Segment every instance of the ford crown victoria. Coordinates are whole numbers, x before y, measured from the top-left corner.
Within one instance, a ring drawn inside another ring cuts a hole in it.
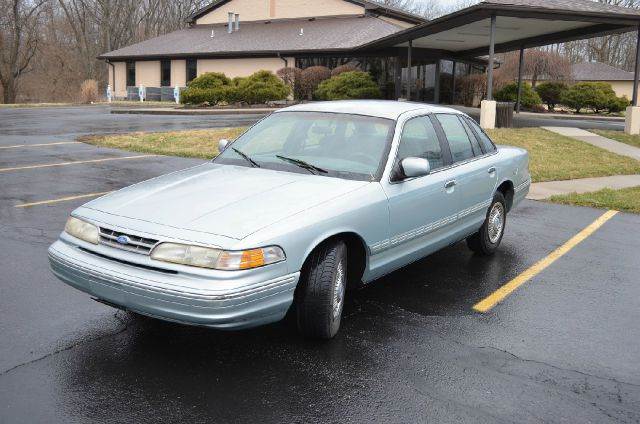
[[[257,123],[233,142],[220,140],[220,154],[211,162],[146,181],[89,202],[73,211],[59,239],[49,249],[50,266],[57,277],[103,303],[160,319],[221,329],[240,329],[279,321],[289,313],[305,336],[331,339],[339,329],[347,287],[363,285],[462,239],[476,254],[491,255],[498,249],[504,233],[507,214],[526,196],[530,185],[527,153],[523,149],[495,145],[471,118],[452,109],[407,102],[367,101],[343,101],[299,105],[279,110]]]

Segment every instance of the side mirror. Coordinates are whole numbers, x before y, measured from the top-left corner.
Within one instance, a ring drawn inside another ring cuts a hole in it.
[[[220,139],[218,143],[218,147],[219,153],[222,153],[226,148],[229,144],[231,142],[227,139]]]
[[[426,159],[415,157],[409,157],[401,160],[400,167],[402,172],[406,178],[412,178],[425,176],[430,174],[431,171],[429,161]]]

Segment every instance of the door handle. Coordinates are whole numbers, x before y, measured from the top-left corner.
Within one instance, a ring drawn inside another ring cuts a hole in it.
[[[488,173],[491,174],[495,173],[496,172],[496,168],[494,167],[492,167],[488,169]]]
[[[456,186],[457,182],[455,180],[451,180],[451,181],[446,182],[444,187],[446,188],[444,189],[448,189]]]

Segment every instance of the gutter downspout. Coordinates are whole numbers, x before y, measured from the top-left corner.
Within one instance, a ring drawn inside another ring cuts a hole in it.
[[[280,53],[277,53],[277,57],[281,59],[285,64],[285,68],[289,68],[288,61],[287,59],[282,57]]]
[[[106,58],[106,62],[112,69],[112,87],[113,97],[115,97],[116,90],[115,89],[115,65],[107,59]]]

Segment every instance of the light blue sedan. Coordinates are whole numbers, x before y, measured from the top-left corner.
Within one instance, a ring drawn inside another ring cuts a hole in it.
[[[367,283],[463,239],[476,254],[492,255],[503,238],[507,213],[525,197],[530,185],[527,151],[515,147],[496,146],[471,118],[452,109],[406,102],[364,101],[310,103],[283,109],[258,122],[234,142],[220,141],[221,153],[212,162],[152,179],[96,199],[73,211],[59,239],[48,250],[52,270],[62,281],[109,305],[165,320],[224,329],[241,329],[278,321],[290,313],[304,336],[331,339],[339,330],[346,289]]]

